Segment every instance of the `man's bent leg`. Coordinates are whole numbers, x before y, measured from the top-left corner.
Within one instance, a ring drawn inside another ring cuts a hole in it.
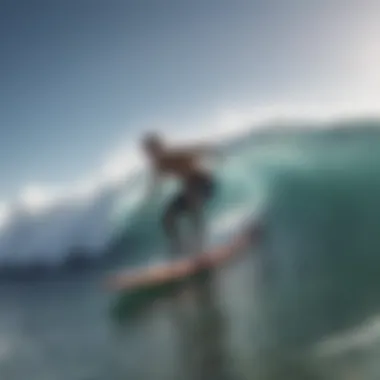
[[[206,203],[213,197],[215,188],[215,184],[213,178],[209,176],[205,176],[201,175],[196,182],[191,185],[188,189],[189,210],[192,218],[195,236],[194,235],[194,240],[196,244],[193,248],[193,250],[200,254],[206,249],[205,245],[206,241],[206,226],[204,214],[205,210]]]
[[[171,254],[175,256],[181,254],[183,250],[180,233],[179,224],[179,218],[181,211],[181,197],[177,197],[169,206],[165,212],[163,219],[163,225],[166,236],[169,241],[169,249]]]

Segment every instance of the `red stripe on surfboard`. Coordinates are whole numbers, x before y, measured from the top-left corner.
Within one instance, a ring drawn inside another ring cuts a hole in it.
[[[145,268],[138,270],[131,270],[116,274],[111,275],[107,278],[105,283],[106,289],[113,291],[122,290],[130,290],[135,288],[159,284],[168,281],[176,280],[182,278],[192,275],[199,271],[219,265],[243,251],[250,245],[257,234],[258,229],[254,228],[247,233],[246,232],[236,237],[229,243],[215,248],[202,255],[184,259],[180,259],[176,261],[149,268]]]

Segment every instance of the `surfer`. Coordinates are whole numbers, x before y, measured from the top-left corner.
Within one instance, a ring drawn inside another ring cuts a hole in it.
[[[182,251],[183,247],[180,240],[179,225],[179,218],[185,215],[189,217],[192,222],[196,235],[192,241],[196,242],[199,245],[195,248],[198,252],[203,249],[204,220],[203,215],[204,207],[209,200],[214,196],[216,188],[215,181],[212,174],[202,166],[202,158],[215,154],[215,150],[208,147],[201,146],[176,148],[168,147],[157,134],[148,134],[143,139],[143,149],[147,156],[152,170],[152,180],[148,190],[148,197],[151,197],[156,188],[164,177],[169,176],[173,176],[181,181],[182,188],[171,200],[165,209],[162,220],[163,229],[170,242],[170,248],[173,253],[177,253]]]

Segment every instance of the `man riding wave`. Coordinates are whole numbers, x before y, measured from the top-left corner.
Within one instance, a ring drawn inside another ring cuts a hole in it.
[[[167,146],[159,136],[155,134],[148,134],[143,139],[142,146],[147,156],[152,170],[152,179],[149,190],[150,197],[163,178],[167,176],[173,176],[181,181],[182,188],[171,200],[167,206],[163,214],[162,223],[165,233],[169,240],[172,253],[177,253],[182,251],[183,247],[180,240],[179,225],[179,218],[184,215],[189,217],[195,229],[196,235],[194,239],[199,245],[197,249],[203,249],[203,235],[205,230],[203,213],[206,205],[215,195],[217,185],[212,173],[204,168],[202,164],[205,157],[213,156],[216,152],[213,148],[200,146],[175,148]]]

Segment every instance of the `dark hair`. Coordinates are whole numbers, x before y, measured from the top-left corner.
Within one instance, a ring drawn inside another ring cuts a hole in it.
[[[145,135],[143,139],[143,144],[148,147],[153,147],[160,146],[162,145],[162,141],[158,134],[156,133],[150,132]]]

